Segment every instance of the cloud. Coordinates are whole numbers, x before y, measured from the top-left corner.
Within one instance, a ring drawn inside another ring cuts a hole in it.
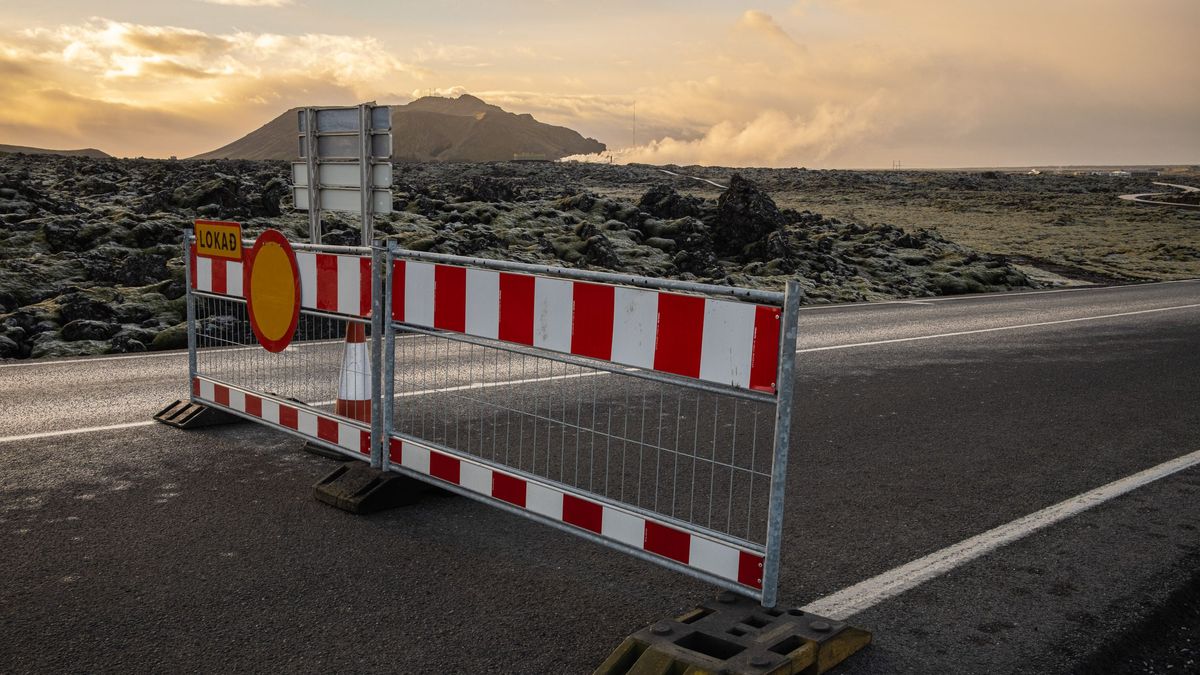
[[[293,0],[197,0],[209,4],[229,6],[248,7],[266,7],[277,8],[293,5]]]
[[[803,51],[803,47],[797,42],[767,13],[757,10],[746,10],[736,24],[737,29],[765,38],[792,51]]]
[[[521,2],[501,9],[477,0],[476,22],[435,2],[417,17],[381,8],[366,34],[334,34],[320,17],[288,12],[290,33],[235,30],[218,31],[93,19],[27,29],[0,27],[0,142],[31,144],[34,138],[70,138],[117,154],[186,155],[219,146],[266,122],[290,106],[351,104],[365,100],[400,102],[429,93],[451,97],[469,91],[489,102],[602,140],[629,161],[826,167],[971,165],[1079,162],[1195,162],[1200,152],[1200,74],[1193,26],[1200,24],[1200,1],[1156,0],[1146,5],[1120,0],[1010,0],[1006,3],[867,0],[799,0],[731,10],[727,4],[699,3],[683,14],[658,4],[621,0],[620,12],[596,14],[571,3]]]
[[[0,98],[7,104],[0,108],[0,132],[11,142],[91,145],[119,155],[186,156],[214,148],[296,105],[352,103],[372,99],[405,78],[415,85],[427,71],[395,57],[380,41],[367,37],[310,33],[298,35],[240,32],[216,34],[172,26],[149,26],[94,18],[83,23],[28,30],[0,39]]]

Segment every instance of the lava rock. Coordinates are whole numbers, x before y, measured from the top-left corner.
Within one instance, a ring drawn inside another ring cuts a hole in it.
[[[94,340],[104,340],[112,337],[118,330],[117,326],[99,321],[79,319],[65,324],[61,330],[62,338],[67,341]]]
[[[784,219],[773,199],[754,183],[738,174],[731,176],[729,187],[718,197],[716,214],[711,225],[714,245],[718,253],[727,255],[744,256],[748,246],[764,242],[770,234],[784,225]]]

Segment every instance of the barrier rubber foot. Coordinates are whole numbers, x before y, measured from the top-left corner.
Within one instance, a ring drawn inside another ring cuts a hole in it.
[[[373,468],[361,461],[351,461],[343,464],[313,486],[313,494],[318,501],[351,513],[364,514],[415,503],[426,490],[426,484],[411,478]]]
[[[595,675],[699,675],[703,673],[717,673],[767,675],[815,675],[826,672],[871,642],[871,633],[841,622],[810,614],[799,609],[765,608],[754,601],[724,590],[715,601],[708,602],[674,619],[655,623],[627,638],[595,671]]]
[[[182,429],[191,429],[244,422],[242,418],[227,412],[188,400],[177,400],[166,407],[152,418],[156,421],[174,427]]]

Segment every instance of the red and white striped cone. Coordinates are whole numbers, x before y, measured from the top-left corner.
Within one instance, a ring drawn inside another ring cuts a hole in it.
[[[364,325],[356,322],[350,322],[347,327],[343,360],[335,409],[336,414],[352,419],[369,423],[371,419],[371,366]]]

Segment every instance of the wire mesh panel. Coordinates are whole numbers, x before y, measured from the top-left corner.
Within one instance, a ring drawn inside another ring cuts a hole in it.
[[[400,330],[395,345],[393,431],[641,510],[753,544],[765,544],[766,513],[771,473],[774,403],[713,393],[673,382],[651,380],[507,349],[497,344],[473,344],[447,337]]]
[[[351,400],[370,400],[370,390],[362,384],[370,382],[371,375],[368,358],[354,358],[353,350],[369,351],[369,343],[347,343],[347,332],[357,325],[366,337],[370,334],[370,325],[330,315],[302,311],[291,343],[283,352],[272,353],[262,348],[252,331],[245,300],[194,293],[196,319],[196,376],[323,410],[334,411],[340,387],[350,387]]]

